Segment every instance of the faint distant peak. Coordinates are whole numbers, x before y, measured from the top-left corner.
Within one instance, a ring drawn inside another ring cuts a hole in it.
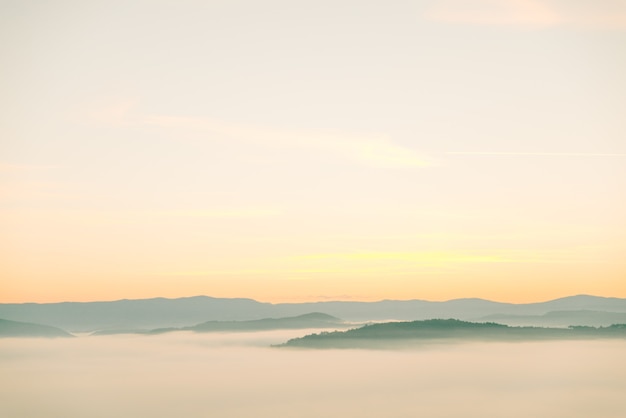
[[[295,318],[300,319],[323,320],[330,321],[340,321],[340,319],[334,316],[325,313],[317,312],[310,312],[312,313],[307,313],[293,317],[295,320]]]

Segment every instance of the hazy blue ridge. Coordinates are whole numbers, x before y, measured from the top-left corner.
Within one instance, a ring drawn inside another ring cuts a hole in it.
[[[0,319],[0,337],[73,337],[73,335],[59,328],[50,326],[32,323],[15,321]]]
[[[257,320],[243,321],[209,321],[190,327],[183,328],[198,332],[227,331],[260,331],[265,330],[288,329],[323,328],[347,327],[352,325],[345,323],[338,318],[324,313],[314,312],[293,317],[273,318],[266,318]]]
[[[160,298],[103,302],[70,302],[39,304],[34,303],[14,304],[0,304],[0,317],[15,321],[30,322],[53,326],[71,331],[120,330],[151,330],[159,328],[172,328],[191,327],[201,323],[213,321],[248,321],[269,318],[293,317],[313,312],[319,312],[353,322],[382,321],[394,320],[407,321],[441,318],[453,318],[472,321],[492,315],[540,316],[554,311],[599,311],[611,313],[626,313],[626,299],[579,295],[540,303],[522,304],[499,303],[481,299],[461,299],[439,302],[419,300],[364,302],[340,301],[270,304],[242,298],[227,299],[201,296],[173,299]],[[579,314],[573,314],[562,320],[560,325],[597,325],[588,321]]]
[[[95,331],[91,335],[134,334],[160,334],[168,332],[177,331],[210,332],[246,332],[291,329],[340,328],[354,326],[354,324],[347,323],[340,319],[323,313],[314,312],[293,317],[273,318],[265,318],[256,320],[240,321],[207,321],[193,326],[185,327],[179,327],[159,328],[148,330],[134,330],[112,329]]]
[[[543,340],[591,339],[606,338],[626,338],[626,324],[616,324],[606,327],[598,327],[578,326],[566,328],[514,327],[496,323],[477,323],[462,321],[454,319],[433,319],[431,320],[373,324],[344,331],[325,332],[307,335],[303,337],[292,339],[281,345],[285,347],[338,348],[380,347],[400,345],[410,342],[414,343],[440,341],[510,341]]]
[[[19,321],[34,322],[63,328],[72,331],[90,331],[108,329],[147,329],[188,326],[212,319],[217,320],[242,320],[268,317],[272,316],[271,304],[265,304],[249,299],[234,299],[212,298],[205,295],[185,298],[171,299],[161,298],[96,302],[68,302],[39,304],[35,303],[13,304],[0,304],[0,317]]]
[[[478,321],[491,321],[509,325],[566,327],[570,325],[599,326],[606,326],[618,323],[626,323],[626,313],[622,312],[612,312],[589,310],[565,310],[561,311],[553,311],[540,315],[526,315],[494,314],[475,319]]]

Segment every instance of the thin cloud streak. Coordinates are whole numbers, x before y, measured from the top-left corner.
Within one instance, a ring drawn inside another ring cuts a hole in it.
[[[180,217],[195,217],[218,218],[252,218],[278,216],[283,212],[274,209],[250,208],[244,208],[242,209],[207,210],[189,211],[171,211],[157,212],[157,214],[161,214],[165,216]]]
[[[445,23],[483,25],[497,25],[501,26],[512,25],[551,26],[560,23],[561,19],[558,14],[543,2],[536,0],[508,0],[504,1],[492,0],[484,0],[462,1],[449,0],[444,2],[439,2],[424,15],[429,20]]]
[[[294,260],[317,260],[336,261],[375,262],[393,261],[406,262],[422,265],[431,265],[435,266],[466,263],[566,263],[588,263],[603,262],[591,259],[581,258],[580,254],[571,250],[555,251],[544,251],[540,252],[523,250],[491,250],[484,253],[472,253],[457,251],[430,251],[364,252],[342,253],[329,253],[311,254],[293,257]]]
[[[441,23],[483,26],[500,26],[534,28],[557,27],[566,27],[588,29],[626,29],[626,4],[618,2],[593,2],[583,3],[559,0],[446,0],[438,2],[423,15],[428,20]]]
[[[240,141],[256,143],[277,148],[319,150],[329,154],[339,156],[365,165],[382,168],[423,168],[437,165],[437,161],[410,148],[396,143],[385,134],[355,134],[336,132],[295,131],[230,123],[206,117],[194,117],[159,115],[147,115],[135,114],[136,101],[127,100],[99,111],[89,113],[89,117],[95,122],[109,124],[122,127],[139,126],[179,130],[198,133],[209,133]]]
[[[61,166],[55,165],[48,165],[26,164],[12,164],[0,163],[0,172],[18,172],[38,170],[45,170],[58,168]]]
[[[506,262],[515,261],[504,257],[485,255],[476,255],[451,252],[434,252],[429,251],[425,252],[369,252],[347,253],[332,253],[314,254],[296,257],[296,258],[306,260],[324,259],[339,260],[362,261],[373,261],[386,260],[405,261],[428,264],[447,263],[455,263],[480,262],[478,263]]]
[[[540,152],[482,152],[446,152],[447,155],[492,156],[544,156],[567,157],[625,157],[626,153],[586,153]]]
[[[371,274],[400,276],[407,275],[427,274],[431,275],[444,274],[440,269],[423,269],[406,271],[406,269],[396,269],[398,270],[362,268],[338,267],[337,268],[285,269],[276,268],[272,269],[242,269],[220,270],[192,271],[179,271],[160,273],[151,273],[150,277],[193,277],[204,278],[226,276],[265,276],[270,277],[274,280],[288,280],[315,279],[324,277],[327,275],[356,275],[371,275]]]
[[[276,129],[229,124],[208,118],[201,118],[158,116],[153,115],[145,117],[140,120],[141,124],[166,128],[190,129],[211,132],[227,136],[238,140],[258,142],[263,144],[280,147],[317,149],[341,156],[368,165],[386,168],[426,167],[436,165],[433,159],[421,155],[409,148],[396,144],[384,135],[350,135],[334,133],[291,131]]]

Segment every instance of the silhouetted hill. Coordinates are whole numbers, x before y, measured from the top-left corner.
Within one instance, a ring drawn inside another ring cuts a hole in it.
[[[32,323],[22,322],[0,319],[0,337],[72,337],[74,336],[61,329],[54,327]]]
[[[209,321],[190,327],[183,328],[185,329],[200,332],[225,331],[259,331],[264,330],[287,329],[326,328],[345,327],[350,325],[333,316],[321,313],[309,313],[293,317],[275,318],[268,318],[256,320],[244,321]]]
[[[614,325],[604,328],[585,327],[559,328],[513,327],[495,323],[475,323],[462,321],[454,319],[433,319],[432,320],[405,322],[394,322],[368,325],[346,331],[324,332],[290,340],[279,346],[286,347],[327,348],[380,348],[410,345],[429,342],[456,341],[515,341],[538,340],[570,340],[577,339],[626,338],[626,324]]]
[[[419,320],[437,318],[454,318],[471,321],[489,315],[543,315],[552,311],[565,311],[588,310],[626,313],[626,299],[608,298],[580,295],[541,303],[521,304],[498,303],[481,299],[459,299],[442,302],[434,302],[421,300],[364,302],[336,301],[307,303],[287,303],[277,304],[263,303],[248,299],[225,299],[202,296],[174,299],[159,298],[138,300],[124,300],[108,302],[71,302],[44,304],[0,304],[0,317],[17,321],[31,322],[54,326],[73,331],[89,331],[105,329],[131,329],[180,328],[208,321],[239,321],[297,316],[311,312],[319,312],[352,321]],[[570,325],[578,325],[574,320]]]
[[[100,335],[123,334],[135,333],[142,334],[161,334],[166,332],[179,331],[210,332],[244,332],[289,329],[310,329],[339,328],[353,326],[353,324],[348,324],[338,318],[322,313],[309,313],[294,317],[276,318],[266,318],[257,320],[241,321],[208,321],[189,327],[178,327],[160,328],[149,330],[98,330],[91,335]]]

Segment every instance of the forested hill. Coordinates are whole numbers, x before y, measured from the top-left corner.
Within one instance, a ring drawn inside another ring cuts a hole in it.
[[[597,328],[581,326],[566,328],[515,327],[494,323],[474,323],[451,319],[434,319],[432,320],[373,324],[346,331],[324,332],[290,340],[281,346],[294,347],[328,348],[389,347],[409,344],[448,341],[503,341],[589,339],[610,338],[626,338],[626,324],[620,324]]]

